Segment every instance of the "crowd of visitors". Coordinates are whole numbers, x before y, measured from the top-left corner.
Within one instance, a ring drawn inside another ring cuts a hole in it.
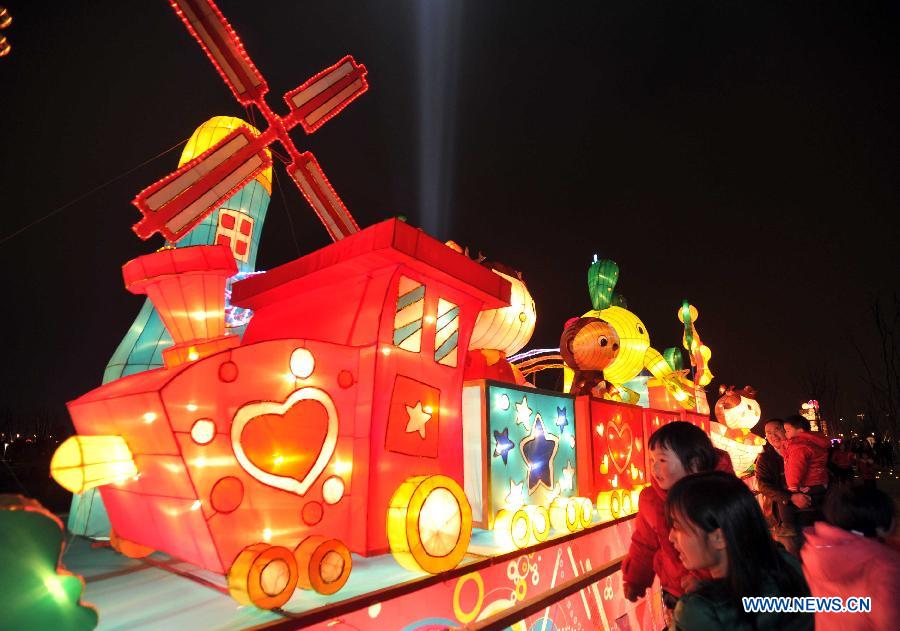
[[[846,631],[895,628],[900,620],[900,552],[889,540],[896,524],[894,500],[876,487],[876,451],[844,443],[836,446],[820,432],[812,432],[806,419],[799,415],[782,420],[774,418],[765,424],[766,445],[756,461],[754,485],[735,476],[728,455],[714,447],[706,433],[688,422],[673,422],[657,430],[647,443],[651,457],[650,486],[642,491],[629,553],[623,564],[624,595],[633,601],[644,595],[655,577],[659,578],[667,627],[671,630],[727,629],[731,631],[778,629],[840,629]],[[786,597],[791,606],[754,611],[744,597]],[[869,611],[851,612],[843,605],[858,597],[871,599]],[[807,597],[830,599],[827,612],[803,607]]]

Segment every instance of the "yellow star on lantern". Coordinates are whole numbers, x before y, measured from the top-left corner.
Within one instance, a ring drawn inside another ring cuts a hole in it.
[[[527,397],[523,396],[522,402],[516,404],[516,423],[524,425],[527,429],[532,411],[528,406],[527,401]]]
[[[418,401],[415,407],[405,405],[406,409],[409,416],[409,420],[406,429],[406,433],[418,431],[421,438],[425,439],[425,424],[431,419],[432,413],[428,412],[423,409],[421,401]]]

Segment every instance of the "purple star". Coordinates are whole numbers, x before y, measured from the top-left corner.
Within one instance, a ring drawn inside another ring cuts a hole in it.
[[[544,484],[549,491],[553,489],[553,462],[558,446],[558,438],[553,435],[545,433],[542,419],[536,418],[530,435],[521,442],[520,446],[522,454],[528,468],[528,478],[529,494],[533,493],[539,484]]]
[[[567,415],[567,411],[565,407],[557,407],[557,417],[555,423],[559,429],[561,433],[568,424]]]
[[[493,434],[496,442],[496,446],[493,455],[495,457],[500,456],[502,459],[505,466],[507,463],[509,451],[514,447],[514,443],[509,438],[509,431],[507,427],[501,432],[494,430]]]

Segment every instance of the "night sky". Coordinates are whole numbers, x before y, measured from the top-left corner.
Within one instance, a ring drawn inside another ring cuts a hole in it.
[[[308,139],[295,129],[297,147],[311,150],[362,227],[398,215],[522,271],[538,306],[538,327],[529,347],[557,346],[563,321],[590,308],[585,273],[594,253],[620,264],[619,290],[649,329],[654,348],[681,344],[676,311],[685,297],[700,309],[698,331],[711,350],[715,382],[757,387],[764,417],[791,414],[809,394],[802,385],[807,368],[828,362],[840,378],[840,414],[861,410],[868,392],[850,336],[875,358],[867,311],[870,296],[897,290],[900,126],[900,3],[677,2],[251,2],[221,0],[221,7],[270,85],[269,104],[283,114],[281,95],[349,52],[369,69],[370,91]],[[0,209],[0,262],[4,270],[2,408],[21,420],[42,412],[64,415],[64,403],[99,385],[104,367],[144,300],[124,291],[121,264],[162,245],[160,236],[143,243],[129,229],[141,216],[130,203],[135,194],[175,168],[181,148],[134,168],[181,142],[212,115],[246,116],[167,2],[5,2],[15,21],[5,33],[14,48],[0,63]],[[258,269],[271,268],[329,243],[326,232],[278,163],[273,195],[258,257]],[[84,195],[82,199],[11,239],[19,228]],[[84,194],[133,169],[96,193]]]

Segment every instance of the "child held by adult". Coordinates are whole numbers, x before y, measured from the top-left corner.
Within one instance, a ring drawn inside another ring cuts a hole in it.
[[[828,464],[830,440],[821,433],[809,431],[809,421],[800,415],[793,415],[784,420],[784,429],[787,440],[783,449],[786,485],[793,494],[791,503],[785,506],[783,522],[795,529],[802,540],[802,530],[821,517],[821,509],[828,486]]]
[[[669,629],[683,631],[726,629],[730,631],[813,630],[814,616],[808,613],[746,612],[742,597],[804,597],[810,594],[798,560],[771,539],[762,511],[749,488],[737,478],[717,471],[686,476],[672,487],[667,498],[668,516],[672,523],[670,537],[686,569],[692,571],[708,571],[712,577],[680,597]]]
[[[847,597],[866,596],[871,597],[871,611],[867,613],[843,613],[833,612],[816,614],[816,629],[850,631],[890,629],[895,628],[900,617],[900,552],[885,543],[895,527],[895,505],[890,497],[874,487],[856,487],[840,486],[829,492],[824,509],[825,521],[818,522],[806,530],[806,543],[801,552],[804,572],[813,595],[817,597],[841,597],[846,605]]]
[[[669,538],[670,527],[665,511],[665,503],[668,490],[677,482],[688,474],[704,471],[720,470],[734,477],[733,467],[727,453],[714,447],[705,432],[690,423],[678,421],[665,425],[651,435],[648,446],[651,462],[650,486],[642,491],[639,498],[639,508],[628,554],[623,563],[624,594],[627,599],[634,601],[641,597],[652,583],[654,576],[658,576],[661,584],[667,622],[678,599],[690,586],[710,576],[704,571],[691,573],[685,568]]]

